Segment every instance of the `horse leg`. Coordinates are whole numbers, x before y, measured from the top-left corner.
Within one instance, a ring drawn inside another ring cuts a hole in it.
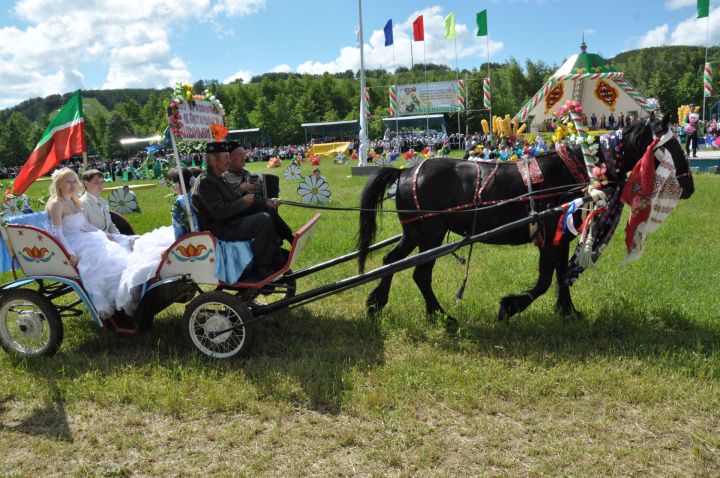
[[[379,285],[370,293],[366,302],[367,311],[370,316],[375,316],[381,311],[388,302],[389,298],[389,292],[394,273],[381,278]],[[407,257],[418,244],[408,235],[404,233],[400,240],[396,246],[383,257],[383,265],[387,265]]]
[[[563,240],[558,247],[556,268],[555,268],[558,287],[557,301],[555,307],[556,311],[565,316],[574,316],[579,314],[575,308],[571,297],[569,284],[564,284],[568,268],[569,252],[569,246],[570,242]]]
[[[457,320],[446,314],[436,297],[432,288],[432,276],[435,260],[431,260],[416,267],[413,273],[413,279],[420,290],[426,302],[426,311],[431,321],[439,317],[445,317],[449,329],[457,325]],[[447,229],[443,228],[437,228],[433,234],[435,237],[424,238],[424,242],[419,244],[419,251],[423,252],[436,247],[440,245]],[[430,231],[427,228],[425,232]]]
[[[549,240],[540,250],[539,267],[539,276],[536,285],[531,289],[520,295],[511,295],[503,297],[500,302],[500,308],[498,314],[498,320],[503,320],[523,311],[538,297],[545,293],[551,285],[552,278],[557,261],[557,247],[553,246]]]

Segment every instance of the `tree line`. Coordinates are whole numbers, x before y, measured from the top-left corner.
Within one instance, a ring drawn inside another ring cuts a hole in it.
[[[224,85],[215,80],[199,80],[193,86],[198,93],[207,88],[220,99],[226,109],[227,125],[232,129],[261,128],[274,145],[305,143],[305,135],[300,123],[357,119],[359,115],[359,73],[349,70],[341,73],[316,75],[303,75],[292,73],[269,73],[253,77],[247,84],[240,80]],[[86,109],[86,128],[90,152],[105,158],[124,158],[128,152],[118,143],[121,138],[131,136],[147,136],[161,133],[165,126],[165,103],[172,90],[123,89],[119,90],[87,90],[82,93],[86,102],[93,98],[95,107]],[[702,47],[673,46],[641,49],[622,53],[608,61],[646,96],[658,98],[664,111],[675,114],[679,105],[691,102],[702,105],[702,70],[706,53]],[[412,69],[401,67],[393,74],[381,69],[366,71],[366,81],[370,94],[369,137],[381,137],[385,129],[381,119],[388,116],[388,85],[425,82],[446,81],[462,78],[467,84],[467,112],[460,112],[460,130],[480,130],[480,121],[487,113],[482,110],[482,79],[487,76],[488,64],[458,72],[445,65],[417,64]],[[0,111],[0,163],[5,166],[23,164],[41,136],[53,113],[65,103],[71,93],[28,100],[10,109]],[[501,116],[514,114],[535,94],[558,66],[529,60],[522,64],[511,57],[506,62],[489,64],[492,89],[493,113]],[[458,125],[457,113],[447,115],[449,132],[456,132]],[[720,47],[712,47],[709,54],[709,61],[720,61]],[[716,63],[715,69],[720,71],[720,63]]]

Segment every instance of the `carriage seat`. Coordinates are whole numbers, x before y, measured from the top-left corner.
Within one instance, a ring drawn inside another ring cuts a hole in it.
[[[27,214],[11,216],[3,218],[7,224],[2,229],[4,254],[11,258],[14,256],[16,262],[27,276],[41,276],[45,275],[58,276],[74,279],[79,279],[79,273],[76,267],[71,265],[68,252],[50,231],[52,230],[47,213],[43,211]],[[9,263],[11,270],[14,265],[11,259]]]

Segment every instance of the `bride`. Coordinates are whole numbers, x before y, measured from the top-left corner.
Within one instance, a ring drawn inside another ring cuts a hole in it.
[[[64,168],[52,173],[52,182],[49,189],[50,195],[46,208],[54,234],[70,254],[70,262],[78,269],[83,286],[88,293],[101,319],[109,318],[115,310],[115,301],[121,276],[128,262],[128,251],[110,238],[107,234],[88,222],[83,213],[77,192],[80,183],[77,174],[69,168]]]

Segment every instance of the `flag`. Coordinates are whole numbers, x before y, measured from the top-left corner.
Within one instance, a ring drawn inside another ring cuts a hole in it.
[[[424,24],[423,15],[419,15],[413,23],[413,29],[414,41],[424,41]]]
[[[477,13],[476,19],[477,25],[477,36],[484,36],[488,35],[487,18],[487,9]]]
[[[712,72],[711,65],[708,61],[704,66],[704,73],[703,77],[704,83],[703,88],[704,86],[704,96],[707,97],[712,96]]]
[[[13,193],[17,195],[22,194],[38,178],[48,173],[62,161],[70,158],[74,155],[87,151],[81,93],[79,89],[62,108],[48,126],[40,140],[16,178],[13,185]]]
[[[697,17],[698,19],[708,17],[709,13],[709,8],[710,0],[697,0]]]
[[[455,24],[455,17],[454,13],[450,13],[445,19],[445,39],[456,39]]]
[[[389,46],[393,44],[393,30],[392,19],[391,19],[389,20],[388,20],[384,28],[385,42],[385,46]]]

